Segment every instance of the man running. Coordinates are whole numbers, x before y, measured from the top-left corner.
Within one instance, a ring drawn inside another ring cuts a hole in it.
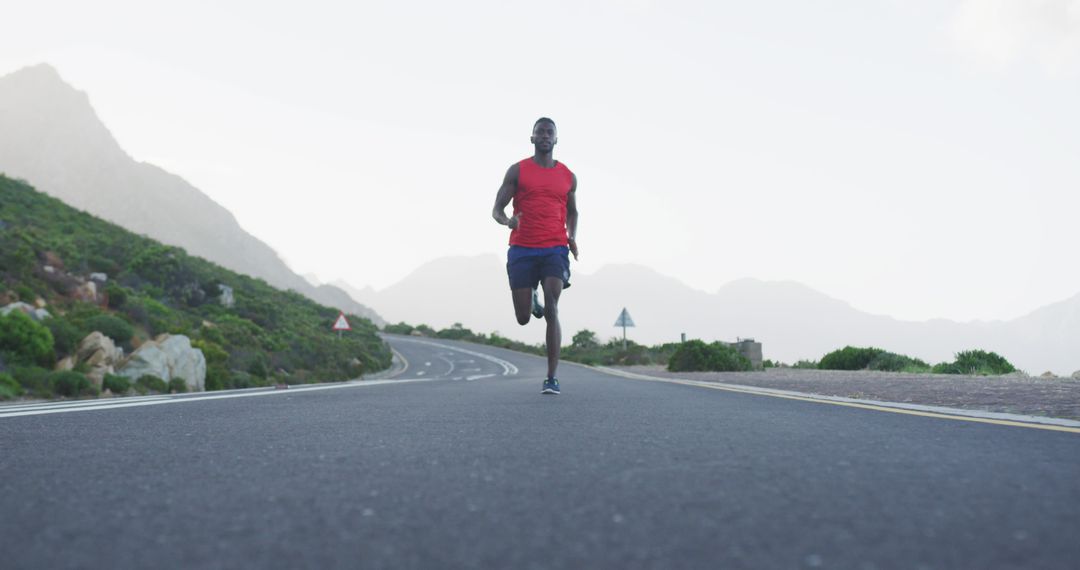
[[[557,131],[553,119],[542,117],[534,123],[531,139],[535,154],[510,166],[496,197],[492,215],[497,222],[511,229],[507,259],[507,269],[516,318],[520,325],[528,324],[531,314],[547,320],[546,340],[548,363],[548,370],[541,394],[560,394],[560,388],[556,375],[561,343],[561,330],[558,318],[558,300],[563,289],[570,287],[569,252],[577,260],[578,250],[575,238],[578,218],[576,203],[576,177],[565,165],[553,159],[553,149],[557,141]],[[544,305],[540,307],[536,291],[538,284],[543,287]],[[513,200],[513,217],[506,217],[505,208]]]

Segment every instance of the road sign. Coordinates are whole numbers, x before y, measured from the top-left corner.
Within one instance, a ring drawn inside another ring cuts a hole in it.
[[[633,320],[625,307],[624,306],[614,326],[621,326],[623,329],[623,344],[624,352],[627,348],[626,328],[635,326]]]
[[[339,312],[339,315],[336,320],[331,330],[338,331],[350,331],[351,327],[348,322],[343,312]]]

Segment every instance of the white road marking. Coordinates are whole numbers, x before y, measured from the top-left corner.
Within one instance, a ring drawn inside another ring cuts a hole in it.
[[[451,350],[471,355],[497,364],[503,368],[502,376],[518,374],[519,370],[515,365],[507,361],[497,357],[466,349],[413,338],[395,338],[396,341],[409,342],[437,347],[443,349]]]
[[[355,381],[332,384],[324,384],[301,387],[294,387],[286,390],[266,389],[248,390],[223,393],[207,393],[207,395],[162,397],[142,399],[135,401],[127,399],[110,399],[93,401],[96,405],[58,407],[34,409],[16,409],[0,408],[0,418],[111,409],[194,402],[225,399],[295,394],[304,392],[373,386],[387,384],[426,382],[438,381],[434,378],[415,378],[409,379]]]
[[[469,376],[464,379],[467,381],[473,381],[479,379],[493,377],[496,375],[494,374],[485,374],[481,375],[475,375]]]

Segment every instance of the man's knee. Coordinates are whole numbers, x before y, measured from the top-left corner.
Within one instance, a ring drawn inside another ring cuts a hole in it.
[[[529,323],[530,317],[530,313],[525,313],[524,315],[520,314],[517,314],[516,317],[518,323],[523,326]]]

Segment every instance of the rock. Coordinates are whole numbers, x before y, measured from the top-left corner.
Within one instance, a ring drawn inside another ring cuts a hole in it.
[[[1040,375],[1042,376],[1039,377],[1046,378],[1056,378],[1055,374],[1051,371],[1047,371]]]
[[[13,311],[22,311],[28,315],[33,314],[33,306],[22,301],[16,301],[0,309],[0,316],[6,316]]]
[[[167,382],[175,378],[184,379],[189,391],[205,391],[206,361],[201,350],[192,347],[189,338],[183,335],[159,335],[155,340],[145,342],[118,368],[117,373],[134,381],[140,377],[149,374],[162,379]]]
[[[75,361],[72,356],[68,356],[58,362],[55,367],[55,370],[59,371],[63,371],[72,370],[75,365]]]
[[[220,303],[227,308],[232,308],[235,304],[235,300],[232,287],[220,284],[218,286],[221,293],[219,299]]]
[[[30,317],[34,320],[38,322],[42,321],[47,318],[51,317],[50,313],[45,309],[39,308],[24,302],[18,301],[0,308],[0,316],[5,316],[13,311],[18,310]]]
[[[114,373],[115,366],[124,359],[123,349],[116,346],[112,340],[96,330],[81,341],[76,351],[74,365],[85,364],[91,367],[86,376],[100,389],[105,375]]]
[[[206,361],[201,350],[193,348],[189,338],[183,335],[171,336],[160,344],[167,355],[170,367],[170,378],[183,378],[189,391],[205,391]]]
[[[51,274],[56,272],[56,270],[53,266],[49,265],[46,265],[42,267],[44,271]]]
[[[91,273],[89,277],[91,281],[103,283],[107,282],[108,278],[107,274],[98,272],[94,272],[96,273]]]
[[[118,368],[117,373],[134,381],[145,375],[152,375],[167,381],[171,379],[167,356],[156,341],[146,341]]]
[[[1080,380],[1080,370],[1076,370],[1078,371],[1074,371],[1071,376],[1072,379]]]
[[[93,281],[89,281],[78,286],[72,293],[72,295],[75,299],[91,303],[97,304],[98,300],[97,295],[97,286]]]
[[[40,309],[45,307],[47,306],[47,302],[42,298],[41,297],[37,297],[34,302],[34,306]]]
[[[76,359],[78,364],[85,363],[91,366],[108,365],[113,365],[119,362],[123,357],[123,350],[117,347],[113,341],[102,333],[95,331],[81,341],[76,351]]]

